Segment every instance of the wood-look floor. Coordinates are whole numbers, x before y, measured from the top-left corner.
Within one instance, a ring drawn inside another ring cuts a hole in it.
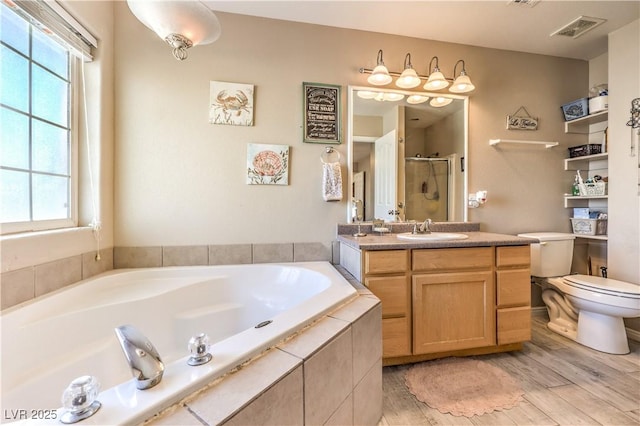
[[[546,328],[547,316],[534,316],[532,341],[525,344],[522,351],[475,357],[500,367],[518,381],[525,392],[523,402],[511,409],[469,418],[443,414],[416,399],[407,389],[404,383],[404,374],[410,365],[383,368],[383,416],[379,425],[590,425],[640,425],[640,343],[630,341],[631,353],[626,355],[609,355],[582,346],[551,331]]]

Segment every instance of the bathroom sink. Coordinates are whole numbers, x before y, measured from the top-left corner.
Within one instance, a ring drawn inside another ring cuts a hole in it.
[[[403,233],[397,234],[397,238],[401,239],[417,241],[437,241],[454,240],[458,240],[467,239],[468,235],[457,233],[438,232],[434,232],[427,234],[414,234],[409,232],[407,233]]]

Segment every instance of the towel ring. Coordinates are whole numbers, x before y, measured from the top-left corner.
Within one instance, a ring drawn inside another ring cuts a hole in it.
[[[341,158],[340,153],[337,151],[332,147],[325,147],[325,151],[321,154],[321,161],[326,164],[327,163],[332,163],[339,162]]]

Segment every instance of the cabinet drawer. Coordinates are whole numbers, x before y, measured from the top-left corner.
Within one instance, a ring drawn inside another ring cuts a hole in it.
[[[382,306],[382,317],[385,318],[406,316],[409,314],[410,294],[410,288],[408,278],[404,275],[400,276],[366,277],[364,284],[381,300]]]
[[[364,274],[376,274],[400,272],[404,272],[408,270],[409,264],[409,252],[406,250],[385,250],[381,251],[364,251]]]
[[[529,266],[530,262],[530,248],[527,244],[526,246],[502,246],[496,248],[496,266],[499,268],[513,266]]]
[[[530,305],[531,295],[530,269],[520,269],[496,271],[497,287],[497,306],[501,307]]]
[[[484,268],[491,268],[493,265],[493,247],[485,247],[477,248],[434,249],[413,250],[412,269],[415,271],[426,271],[449,270],[453,269],[458,270]]]
[[[410,338],[411,334],[410,323],[410,317],[406,317],[402,318],[391,318],[382,320],[383,352],[383,358],[411,355],[411,349]]]
[[[520,307],[516,308],[512,308],[498,309],[497,314],[497,340],[499,345],[527,341],[531,339],[531,311],[530,307]]]

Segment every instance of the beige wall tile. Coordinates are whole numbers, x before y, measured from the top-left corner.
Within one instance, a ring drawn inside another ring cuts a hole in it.
[[[353,425],[377,425],[382,416],[383,399],[382,376],[382,360],[380,358],[363,378],[361,382],[356,385],[353,391]]]
[[[293,244],[289,243],[280,243],[276,244],[253,244],[252,249],[253,257],[253,263],[268,263],[289,262],[293,262]]]
[[[96,253],[92,252],[84,253],[82,256],[82,279],[86,279],[98,274],[108,271],[113,269],[113,248],[107,248],[99,250],[100,260],[96,260]]]
[[[303,372],[302,366],[299,366],[285,377],[269,389],[227,422],[223,425],[235,425],[239,426],[252,425],[298,425],[303,424],[304,417],[303,396]]]
[[[252,264],[252,248],[251,244],[233,244],[229,245],[209,245],[209,264],[212,265],[247,264]]]
[[[0,281],[0,309],[5,309],[34,298],[35,296],[35,275],[34,268],[29,267],[14,271],[2,273]]]
[[[162,247],[114,247],[114,268],[118,269],[125,268],[162,267]]]
[[[354,425],[353,408],[353,396],[351,393],[346,399],[323,425],[327,426],[335,426]]]
[[[337,335],[344,331],[350,324],[347,322],[328,317],[325,317],[302,331],[294,338],[281,343],[278,348],[299,358],[303,359],[307,359],[319,349],[333,339]]]
[[[381,314],[382,316],[381,304],[378,304],[352,324],[353,342],[353,378],[354,384],[358,384],[366,372],[382,358],[382,329]]]
[[[270,386],[301,365],[301,360],[278,349],[272,349],[234,373],[230,374],[219,383],[199,394],[196,399],[186,404],[194,413],[210,425],[219,424],[227,420],[246,404],[265,392]]]
[[[351,329],[349,328],[330,343],[304,362],[304,371],[305,381],[304,385],[305,411],[305,424],[315,425],[323,424],[336,410],[352,391],[352,340]]]
[[[82,256],[80,255],[59,260],[36,266],[35,269],[35,296],[37,297],[59,289],[66,286],[77,282],[82,279]]]
[[[314,243],[294,243],[293,251],[294,255],[294,262],[317,261],[332,261],[331,246],[316,242]]]
[[[163,250],[162,266],[183,266],[204,265],[208,265],[208,246],[203,245],[201,246],[167,246],[162,248]]]

